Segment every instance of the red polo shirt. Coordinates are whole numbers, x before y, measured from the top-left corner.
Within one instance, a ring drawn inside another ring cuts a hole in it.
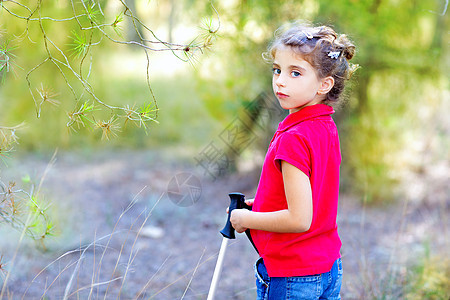
[[[332,107],[322,104],[308,106],[295,113],[288,115],[280,124],[270,144],[263,166],[261,175],[252,210],[259,212],[267,212],[288,209],[284,188],[281,166],[281,160],[288,162],[302,171],[309,177],[312,191],[313,215],[311,227],[306,233],[276,233],[258,230],[250,230],[253,240],[267,268],[270,277],[286,277],[312,275],[330,271],[335,260],[340,257],[341,242],[338,235],[336,223],[339,187],[339,169],[341,157],[337,128],[331,116],[334,112]]]

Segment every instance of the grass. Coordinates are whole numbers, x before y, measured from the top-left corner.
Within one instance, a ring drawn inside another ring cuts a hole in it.
[[[107,175],[113,173],[142,172],[154,165],[133,155],[135,159],[116,156],[107,158],[102,154],[97,154],[103,161],[93,158],[84,163],[85,167],[78,171],[74,166],[74,160],[61,163],[71,169],[63,174],[70,175],[75,185],[83,186],[73,200],[78,202],[80,197],[92,197],[92,201],[104,201],[106,205],[102,212],[109,215],[110,223],[87,219],[87,224],[77,224],[77,230],[93,232],[88,240],[80,239],[79,245],[67,243],[61,252],[51,245],[58,239],[67,239],[69,233],[71,243],[77,240],[79,232],[73,230],[49,241],[48,251],[43,254],[32,248],[30,243],[24,240],[17,249],[17,262],[13,262],[6,251],[2,260],[6,269],[11,272],[9,282],[4,290],[4,299],[19,299],[23,296],[62,299],[66,298],[95,299],[113,298],[128,299],[201,299],[205,296],[220,242],[208,244],[208,249],[195,244],[200,244],[207,235],[217,233],[212,219],[223,220],[221,212],[217,212],[218,205],[208,202],[200,203],[191,208],[177,208],[167,199],[162,201],[157,192],[145,197],[146,189],[132,196],[131,204],[126,204],[116,218],[122,190],[133,190],[147,179],[137,182],[124,181],[117,186],[117,176]],[[445,293],[448,288],[448,276],[449,262],[433,249],[436,245],[431,242],[417,251],[417,244],[405,244],[404,237],[415,236],[413,225],[432,233],[435,228],[441,228],[441,220],[431,221],[434,215],[415,210],[411,203],[405,201],[404,206],[384,208],[376,207],[365,204],[353,212],[345,213],[340,221],[341,236],[355,239],[355,255],[344,257],[344,299],[445,299]],[[247,272],[251,278],[251,262],[246,260],[243,249],[230,247],[227,255],[233,268],[224,273],[224,287],[235,287],[238,281],[240,286],[230,292],[237,299],[254,299],[253,280],[242,279]],[[165,228],[168,236],[158,240],[144,240],[140,233],[143,227],[150,225]],[[180,243],[169,231],[189,223],[192,218],[196,226],[185,228],[187,240],[193,238],[191,243]],[[91,212],[74,210],[69,213],[77,215],[73,222],[85,222],[80,213],[87,214]],[[226,181],[221,181],[211,187],[210,194],[216,195]],[[34,262],[47,261],[44,266],[35,267],[27,266],[30,256]],[[105,168],[121,161],[127,164],[119,168]],[[355,224],[347,224],[347,218],[360,217]],[[412,218],[414,212],[422,214],[424,220]],[[346,265],[358,262],[360,266],[346,269]],[[151,173],[161,175],[161,170],[155,166]],[[87,178],[86,169],[92,178],[101,177],[98,181]],[[61,192],[65,194],[70,187],[63,185]],[[344,240],[344,253],[351,242]],[[160,180],[154,176],[149,176],[150,182]],[[198,227],[208,220],[209,227]],[[102,195],[91,194],[98,190]],[[344,206],[348,199],[343,195]],[[59,180],[54,186],[62,186]],[[94,235],[93,228],[95,223],[97,227]],[[99,172],[99,167],[108,174]],[[80,183],[80,174],[84,174]],[[60,228],[64,232],[69,228]],[[119,195],[111,196],[108,192]],[[351,278],[353,286],[348,283]],[[380,249],[385,252],[380,255]]]
[[[56,296],[65,299],[79,298],[84,299],[166,299],[168,293],[178,299],[191,299],[193,294],[191,290],[192,283],[197,280],[197,272],[206,264],[215,261],[217,253],[208,256],[204,250],[198,253],[197,260],[192,268],[173,274],[172,256],[168,255],[158,268],[152,271],[144,281],[140,280],[139,285],[135,283],[134,269],[140,267],[134,262],[138,255],[143,255],[139,247],[140,232],[149,220],[150,216],[156,213],[158,209],[164,207],[161,202],[161,198],[155,199],[154,205],[150,210],[142,211],[137,216],[135,211],[132,222],[125,220],[136,204],[135,198],[118,218],[111,233],[98,237],[88,244],[66,252],[58,257],[37,273],[28,285],[31,291],[36,289],[33,285],[48,281],[43,287],[41,298],[47,298],[51,299]],[[403,261],[396,267],[387,269],[385,274],[379,273],[375,267],[379,262],[371,261],[361,265],[357,276],[362,276],[362,286],[359,291],[359,296],[351,295],[344,289],[345,299],[409,299],[413,300],[421,299],[448,300],[450,263],[446,257],[432,256],[425,252],[423,257],[418,259],[418,264],[403,265]],[[26,291],[22,294],[11,291],[6,299],[14,299],[18,296],[23,297],[32,296]],[[398,260],[401,252],[392,251],[390,260],[394,262]],[[157,277],[167,277],[168,283],[162,286]],[[121,226],[123,222],[127,223],[128,228]],[[253,299],[244,296],[237,299]],[[9,294],[7,288],[5,296]],[[404,233],[402,229],[399,234]]]
[[[33,285],[46,281],[42,289],[41,299],[52,298],[57,295],[62,299],[82,298],[87,299],[97,299],[113,297],[129,299],[130,295],[127,286],[128,278],[135,266],[134,261],[139,251],[136,246],[141,230],[146,224],[163,195],[159,198],[149,210],[142,211],[130,225],[129,229],[119,229],[120,224],[136,203],[139,195],[138,193],[125,210],[120,214],[111,233],[101,237],[97,237],[90,243],[73,250],[68,251],[58,257],[37,273],[28,285],[23,294],[19,295],[17,291],[11,291],[8,287],[8,276],[4,279],[1,298],[13,299],[17,297],[36,297],[35,291],[30,295],[29,291],[34,290]],[[159,272],[156,272],[139,290],[133,299],[144,299],[147,294],[147,290],[150,286],[153,278]],[[181,279],[191,274],[191,278],[185,289],[185,295],[198,267],[207,260],[203,260],[203,253],[194,269],[186,273]],[[111,258],[111,252],[116,258],[112,269],[107,265],[112,263],[106,260]],[[91,279],[87,282],[85,272],[91,272]],[[23,239],[19,239],[16,254],[20,251],[20,245]],[[166,286],[151,297],[156,295],[170,286]],[[119,249],[117,247],[116,238],[121,242]],[[51,274],[56,274],[54,278],[48,277],[49,270]],[[14,264],[14,257],[10,264]],[[13,267],[9,271],[14,272]],[[55,269],[60,271],[55,273]],[[175,284],[178,280],[172,283]]]
[[[450,259],[445,255],[442,256],[438,255],[432,255],[427,251],[424,257],[420,259],[416,265],[412,269],[411,274],[409,274],[406,289],[405,299],[412,300],[426,299],[435,300],[445,300],[450,298]]]
[[[36,297],[43,299],[83,299],[164,299],[169,295],[179,295],[181,299],[196,299],[203,296],[195,297],[190,289],[197,272],[202,266],[215,260],[218,253],[207,255],[205,249],[199,255],[198,259],[193,268],[188,268],[178,275],[171,275],[170,283],[163,285],[154,282],[158,276],[163,276],[163,269],[170,267],[170,254],[153,274],[143,281],[142,277],[138,282],[143,282],[140,286],[135,283],[134,269],[140,267],[133,261],[140,254],[138,243],[140,238],[140,233],[151,217],[164,195],[160,197],[149,210],[142,211],[134,220],[128,229],[121,228],[121,224],[136,204],[138,195],[136,197],[118,218],[111,233],[101,237],[97,237],[88,244],[66,252],[55,259],[37,273],[29,283],[23,292],[8,289],[7,280],[4,283],[2,299],[10,299]],[[41,294],[36,295],[36,283],[42,289]]]

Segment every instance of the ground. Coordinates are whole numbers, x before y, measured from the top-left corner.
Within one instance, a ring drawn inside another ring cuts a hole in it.
[[[202,168],[190,162],[189,155],[180,161],[169,158],[178,155],[151,151],[119,151],[84,154],[58,153],[56,161],[45,176],[43,192],[52,203],[52,213],[58,228],[57,234],[45,241],[45,248],[26,239],[19,243],[19,234],[3,227],[1,249],[6,270],[10,272],[5,293],[11,299],[63,299],[65,294],[70,299],[206,299],[222,238],[219,232],[226,220],[225,210],[229,203],[228,193],[238,191],[252,197],[256,188],[259,172],[257,168],[214,179],[206,174]],[[344,268],[343,299],[371,299],[375,298],[396,299],[402,298],[402,287],[418,261],[429,253],[441,255],[448,246],[449,211],[448,188],[438,200],[407,201],[400,198],[397,203],[384,207],[365,205],[356,197],[342,194],[338,219],[339,230],[343,243],[342,252]],[[258,256],[244,235],[239,235],[229,243],[216,299],[255,299],[253,264]],[[33,179],[42,176],[49,160],[48,156],[23,155],[11,161],[1,175],[3,180],[30,175]],[[173,179],[190,177],[197,180],[189,187],[180,183],[180,194],[174,193]],[[187,194],[192,203],[174,203]]]

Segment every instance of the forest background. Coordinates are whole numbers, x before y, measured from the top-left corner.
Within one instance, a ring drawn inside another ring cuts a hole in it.
[[[0,176],[2,204],[0,224],[7,228],[11,226],[34,240],[55,239],[64,231],[64,217],[45,203],[53,192],[41,193],[46,178],[33,175],[33,167],[21,162],[50,161],[54,164],[53,158],[70,156],[74,165],[82,163],[93,164],[99,157],[126,160],[136,156],[152,162],[164,162],[162,167],[175,169],[188,165],[201,171],[204,185],[258,170],[270,137],[283,113],[271,105],[271,66],[261,58],[276,29],[290,20],[308,20],[318,24],[331,25],[339,32],[345,33],[357,44],[357,54],[352,62],[360,65],[350,83],[344,104],[337,108],[336,116],[342,145],[342,193],[353,198],[364,207],[387,210],[396,205],[434,206],[441,211],[443,244],[448,246],[449,174],[449,105],[448,74],[449,60],[448,1],[358,0],[334,1],[309,0],[295,1],[216,1],[168,0],[30,1],[0,1],[0,129],[2,164]],[[430,254],[428,250],[423,255],[433,267],[434,284],[429,297],[448,297],[450,261],[437,253]],[[423,288],[422,278],[429,269],[416,265],[415,282]],[[206,161],[205,153],[220,155],[226,162]],[[230,134],[230,128],[238,130],[240,140],[227,140],[224,134]],[[7,261],[14,267],[14,253],[3,249]],[[6,293],[10,272],[5,272],[2,294]],[[428,241],[424,249],[433,248],[434,241]],[[10,244],[23,243],[20,237]],[[70,166],[64,176],[70,176]]]

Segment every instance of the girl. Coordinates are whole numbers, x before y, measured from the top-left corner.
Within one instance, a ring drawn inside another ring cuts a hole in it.
[[[231,222],[236,231],[242,232],[250,228],[251,235],[261,257],[255,264],[258,299],[340,299],[340,290],[342,278],[342,266],[340,256],[341,241],[338,234],[336,222],[339,186],[339,170],[341,156],[337,128],[331,116],[335,111],[329,105],[337,102],[343,90],[345,81],[350,77],[355,68],[348,62],[355,54],[355,47],[345,35],[339,35],[332,29],[326,26],[314,27],[308,25],[294,24],[284,32],[277,31],[274,40],[267,53],[273,64],[273,90],[281,106],[289,111],[289,115],[280,123],[267,152],[255,198],[247,202],[252,207],[252,211],[241,209],[232,210]]]

